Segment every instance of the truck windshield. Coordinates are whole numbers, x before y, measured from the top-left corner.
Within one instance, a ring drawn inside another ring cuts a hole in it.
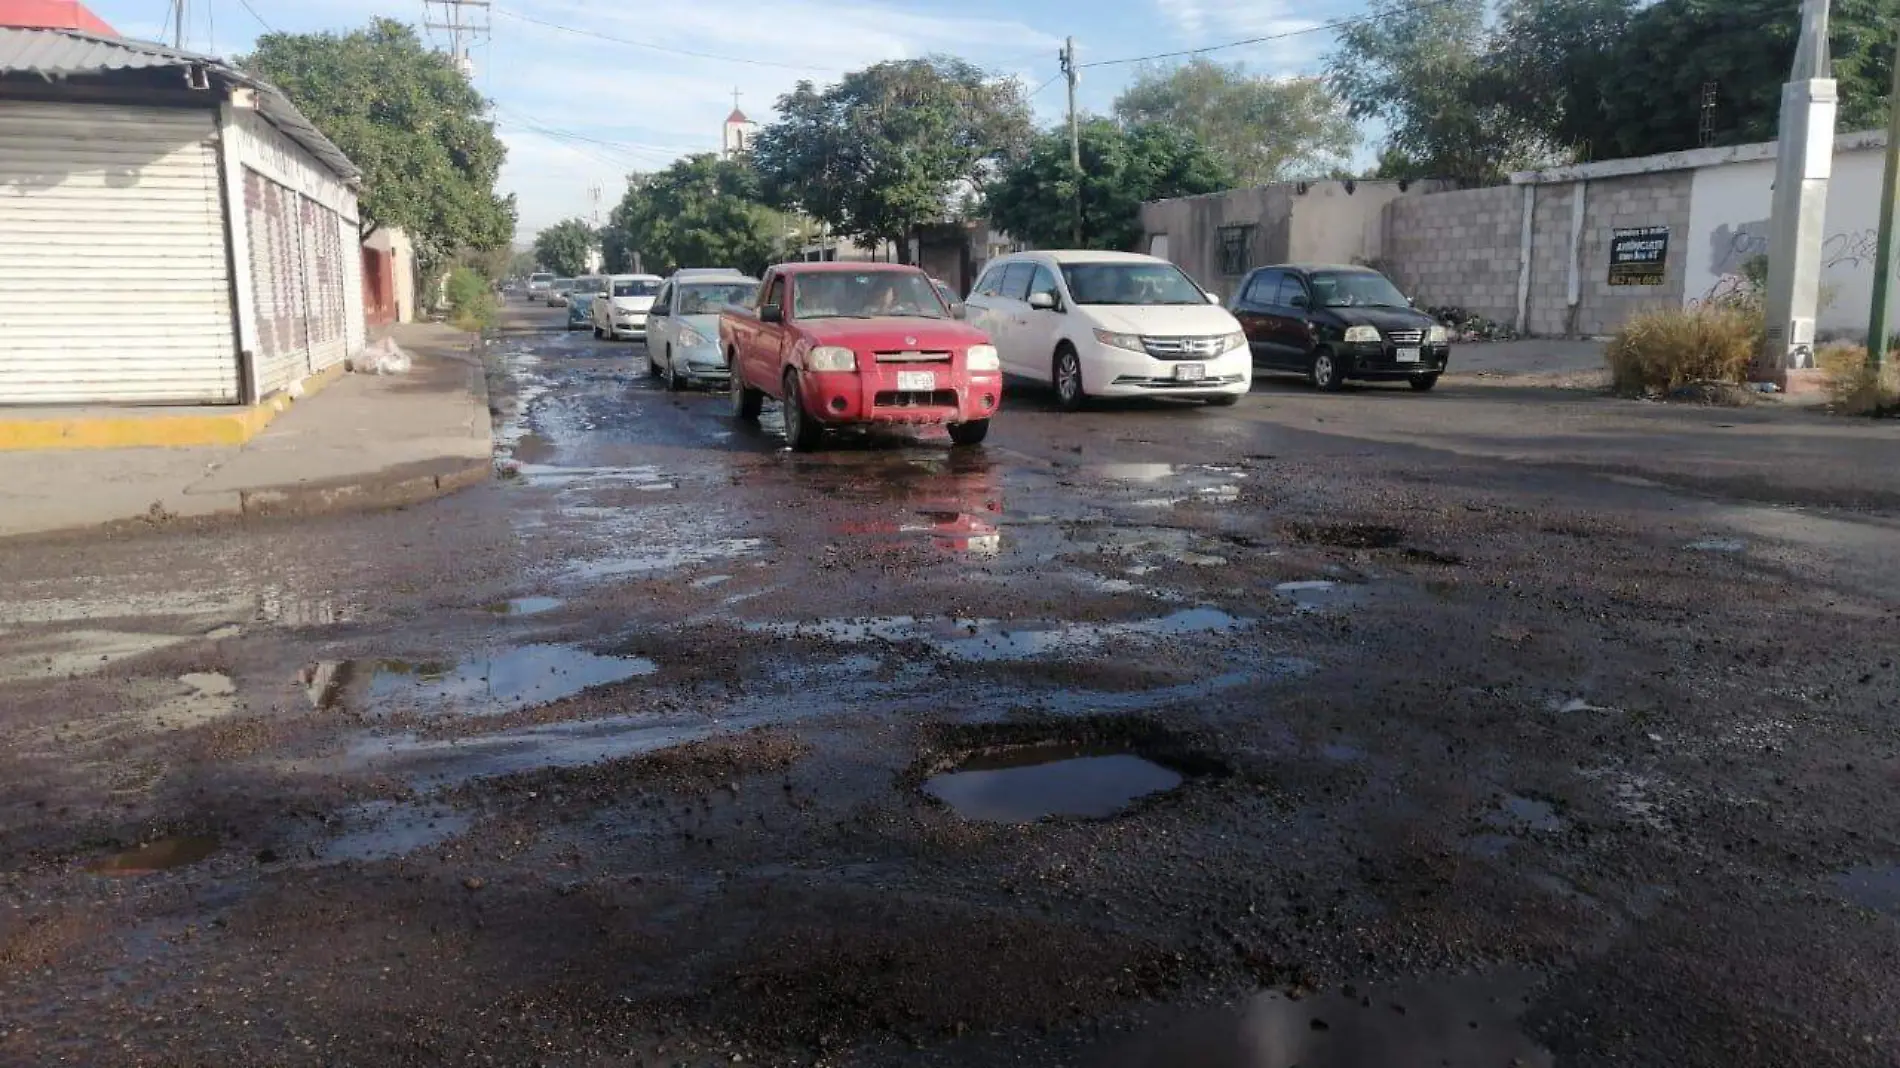
[[[1174,265],[1165,263],[1121,262],[1063,263],[1061,270],[1074,301],[1080,305],[1186,305],[1207,303],[1204,293]]]
[[[744,282],[740,283],[690,285],[681,287],[678,300],[678,314],[683,315],[717,314],[727,304],[751,304],[758,288],[757,283]]]
[[[898,271],[840,272],[801,274],[794,283],[794,317],[800,319],[841,318],[912,317],[939,319],[948,318],[949,312],[929,279],[922,274]]]
[[[1337,272],[1316,272],[1310,276],[1314,298],[1319,305],[1326,307],[1372,306],[1387,307],[1407,307],[1408,301],[1389,280],[1379,273],[1368,271],[1341,271]]]

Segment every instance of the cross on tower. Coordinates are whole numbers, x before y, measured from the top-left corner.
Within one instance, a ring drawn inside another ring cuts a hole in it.
[[[742,91],[735,87],[732,91],[735,112],[740,110],[739,103]]]

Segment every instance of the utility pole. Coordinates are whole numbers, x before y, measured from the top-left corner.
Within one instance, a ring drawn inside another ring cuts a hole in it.
[[[424,27],[430,29],[448,30],[450,42],[449,54],[455,64],[465,75],[473,72],[471,53],[474,45],[489,36],[491,29],[490,14],[491,0],[424,0],[425,14]]]
[[[1789,77],[1781,92],[1776,180],[1773,188],[1765,340],[1753,369],[1753,380],[1773,382],[1786,389],[1813,378],[1821,257],[1838,97],[1837,83],[1832,76],[1827,36],[1829,0],[1803,0],[1801,32]]]
[[[182,50],[184,46],[184,38],[187,15],[187,0],[173,0],[172,6],[174,22],[173,45],[175,49]]]
[[[1877,380],[1885,358],[1891,332],[1890,319],[1893,285],[1894,232],[1896,196],[1900,191],[1900,62],[1895,62],[1889,100],[1890,114],[1881,198],[1870,324],[1867,344],[1869,368],[1874,372]]]
[[[1079,130],[1076,103],[1076,95],[1079,71],[1076,59],[1074,37],[1065,38],[1065,45],[1059,54],[1062,72],[1066,76],[1072,172],[1074,185],[1073,220],[1073,243],[1076,248],[1082,247],[1082,184],[1083,178],[1079,144]]]

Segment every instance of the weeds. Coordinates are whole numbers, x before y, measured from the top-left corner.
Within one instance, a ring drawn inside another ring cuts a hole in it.
[[[491,285],[483,275],[469,267],[456,267],[450,273],[445,286],[445,295],[449,309],[449,321],[455,328],[471,332],[478,332],[495,326],[498,316],[499,306]]]
[[[1900,414],[1900,365],[1890,359],[1885,362],[1878,377],[1868,365],[1868,350],[1863,346],[1842,341],[1821,346],[1815,354],[1817,365],[1825,374],[1835,409],[1843,414],[1864,415],[1885,415]]]
[[[1631,396],[1664,394],[1695,383],[1741,384],[1762,341],[1763,323],[1759,313],[1745,306],[1717,303],[1690,309],[1658,309],[1637,314],[1627,321],[1604,351],[1616,392]]]

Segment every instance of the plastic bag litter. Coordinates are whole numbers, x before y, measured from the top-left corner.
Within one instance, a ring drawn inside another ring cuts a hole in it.
[[[351,368],[354,373],[386,375],[408,373],[412,368],[412,358],[390,338],[385,338],[362,348],[351,360]]]

